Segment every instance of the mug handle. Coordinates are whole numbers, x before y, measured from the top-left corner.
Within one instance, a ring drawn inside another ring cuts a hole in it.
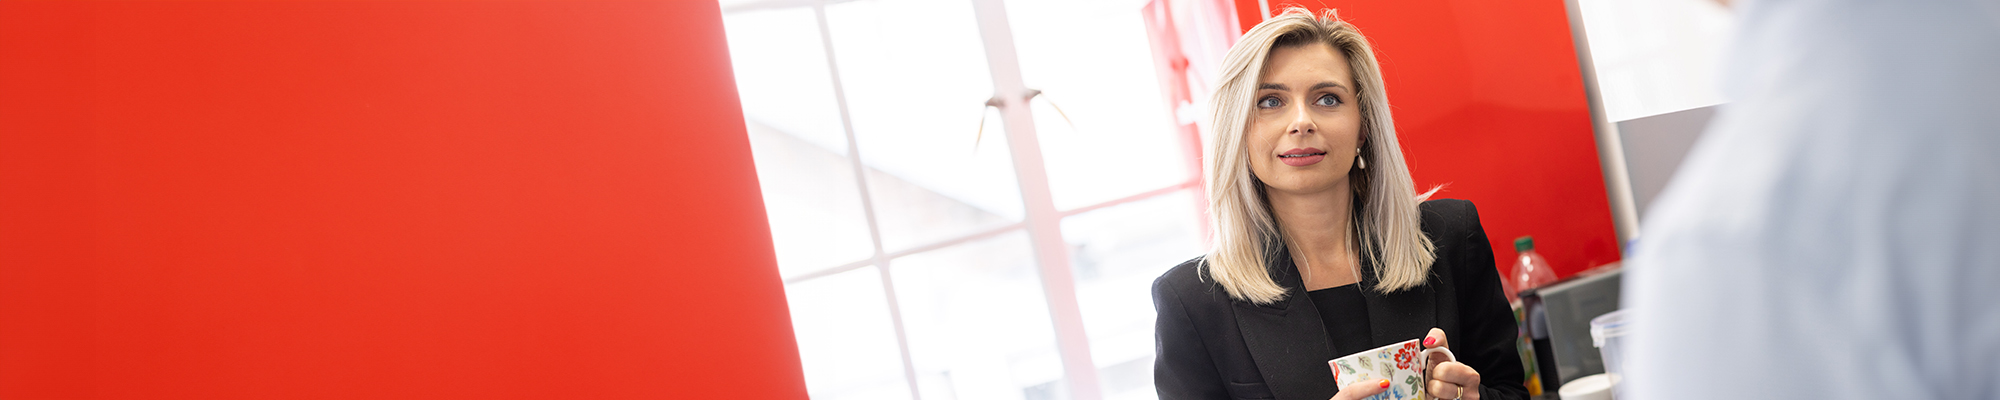
[[[1427,382],[1430,378],[1430,373],[1429,362],[1433,356],[1434,358],[1436,353],[1442,353],[1445,357],[1445,361],[1456,361],[1456,356],[1448,348],[1440,347],[1426,349],[1421,353],[1424,357],[1423,363],[1424,369],[1421,374],[1423,380]]]

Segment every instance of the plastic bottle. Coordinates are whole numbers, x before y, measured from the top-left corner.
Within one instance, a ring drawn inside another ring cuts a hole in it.
[[[1509,301],[1513,304],[1518,328],[1517,350],[1527,375],[1527,385],[1531,396],[1543,395],[1549,388],[1543,387],[1538,360],[1533,342],[1537,337],[1547,339],[1546,323],[1539,300],[1528,305],[1516,297],[1520,292],[1554,283],[1556,279],[1554,272],[1543,258],[1535,251],[1532,236],[1523,236],[1515,240],[1516,249],[1519,254],[1511,273],[1504,277],[1503,286]]]
[[[1534,243],[1531,236],[1523,236],[1515,240],[1515,246],[1519,254],[1510,277],[1510,296],[1526,290],[1533,289],[1553,283],[1557,280],[1555,273],[1548,264],[1534,249]]]

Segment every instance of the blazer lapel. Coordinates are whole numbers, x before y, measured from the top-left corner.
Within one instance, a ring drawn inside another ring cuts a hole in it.
[[[1334,356],[1319,312],[1306,296],[1295,266],[1281,245],[1277,250],[1265,252],[1276,256],[1266,262],[1273,279],[1288,290],[1286,298],[1270,305],[1257,305],[1246,302],[1235,302],[1237,323],[1251,356],[1270,391],[1279,399],[1322,399],[1330,397],[1337,391],[1331,372],[1325,365]]]
[[[1437,327],[1435,311],[1435,285],[1429,284],[1392,293],[1381,293],[1372,289],[1378,280],[1376,274],[1377,265],[1372,257],[1364,253],[1362,257],[1364,263],[1362,284],[1364,301],[1367,307],[1372,341],[1376,347],[1408,340],[1423,338],[1432,327]]]

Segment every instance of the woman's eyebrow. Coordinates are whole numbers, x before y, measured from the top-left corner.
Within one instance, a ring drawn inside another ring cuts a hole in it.
[[[1277,83],[1261,83],[1258,87],[1259,90],[1270,90],[1289,91],[1289,87],[1283,84]],[[1347,87],[1334,82],[1322,82],[1312,86],[1309,90],[1316,90],[1331,87],[1347,90]]]
[[[1318,90],[1323,88],[1332,87],[1339,88],[1343,90],[1348,90],[1345,86],[1332,82],[1324,82],[1313,85],[1310,90]]]

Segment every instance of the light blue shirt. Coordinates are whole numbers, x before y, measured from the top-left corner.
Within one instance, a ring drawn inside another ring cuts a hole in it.
[[[1624,302],[1633,318],[1626,368],[1626,400],[1733,399],[2000,399],[2000,1],[1849,1],[1753,0],[1737,6],[1740,19],[1728,66],[1722,70],[1725,96],[1731,98],[1641,224],[1642,234],[1629,262]]]

